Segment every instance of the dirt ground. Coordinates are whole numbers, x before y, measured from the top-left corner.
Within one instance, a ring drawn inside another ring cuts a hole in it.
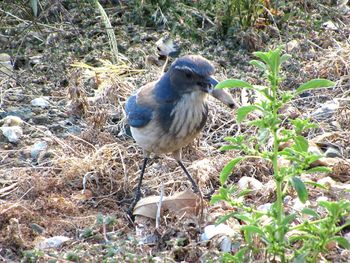
[[[98,12],[90,2],[42,0],[38,17],[34,16],[31,6],[25,1],[11,3],[7,1],[0,3],[0,126],[18,126],[23,134],[16,141],[10,142],[8,137],[0,133],[0,261],[7,262],[137,262],[179,262],[218,261],[221,256],[219,241],[204,242],[199,240],[204,226],[212,223],[231,208],[223,206],[211,206],[205,200],[204,215],[182,218],[169,214],[156,229],[154,220],[138,221],[137,226],[129,222],[126,211],[132,199],[142,161],[142,152],[129,135],[123,108],[127,97],[140,86],[160,76],[165,60],[159,58],[156,42],[162,37],[169,35],[181,47],[181,54],[201,54],[215,64],[217,79],[235,78],[246,80],[253,84],[262,84],[260,72],[249,64],[253,51],[270,49],[279,46],[293,57],[283,68],[283,89],[293,89],[311,78],[327,78],[338,83],[334,88],[305,94],[291,104],[292,111],[299,116],[310,118],[320,126],[305,136],[310,140],[324,136],[318,141],[324,145],[336,145],[342,161],[330,174],[315,174],[311,179],[315,181],[330,177],[337,183],[332,190],[316,190],[310,187],[310,203],[322,195],[334,201],[340,198],[350,199],[347,190],[350,176],[350,12],[343,12],[327,1],[317,4],[312,1],[306,6],[300,0],[283,6],[273,20],[266,18],[248,29],[237,29],[222,36],[217,23],[195,8],[189,8],[188,12],[201,22],[193,25],[186,24],[187,18],[162,12],[169,20],[168,24],[152,23],[152,16],[135,4],[144,1],[101,1],[110,19],[118,44],[118,62],[113,63],[107,34]],[[183,160],[204,193],[218,188],[220,170],[238,153],[218,151],[226,136],[254,133],[249,127],[235,122],[235,112],[212,97],[209,102],[209,118],[200,138],[184,149]],[[165,197],[191,188],[190,183],[174,160],[167,156],[151,159],[145,175],[142,191],[144,197],[164,193]],[[275,196],[271,187],[271,168],[268,163],[251,160],[238,166],[229,179],[235,183],[244,176],[253,177],[269,189],[250,196],[246,201],[257,206],[274,201]],[[336,246],[321,260],[335,262],[350,262],[350,252]],[[67,239],[56,248],[43,248],[47,238],[59,236]],[[255,100],[253,95],[230,90],[239,105],[246,99]],[[156,237],[156,242],[140,241],[147,231]],[[232,242],[239,247],[242,239],[238,237]],[[175,22],[180,25],[175,30],[169,26]],[[20,117],[8,123],[8,116]],[[146,229],[140,234],[140,224]]]

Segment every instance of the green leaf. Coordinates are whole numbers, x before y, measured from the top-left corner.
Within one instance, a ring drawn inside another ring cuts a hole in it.
[[[332,169],[328,167],[320,166],[316,167],[314,167],[310,169],[304,171],[307,173],[313,173],[318,172],[327,173],[332,172]]]
[[[261,143],[265,142],[268,138],[268,137],[270,134],[270,130],[266,128],[264,128],[260,130],[258,134],[257,138],[259,142],[260,143]]]
[[[312,209],[308,208],[303,208],[301,211],[301,213],[312,216],[316,218],[319,218],[320,217],[318,213]]]
[[[310,185],[314,187],[317,187],[325,190],[329,189],[327,187],[321,184],[317,183],[313,181],[308,181],[304,182],[305,184]]]
[[[282,225],[285,226],[290,225],[293,220],[295,220],[296,216],[296,214],[294,213],[286,216],[285,217],[282,222]]]
[[[226,181],[232,170],[243,158],[244,157],[237,157],[229,162],[222,170],[220,174],[220,181],[221,185],[225,184]]]
[[[237,114],[237,122],[242,122],[250,112],[257,110],[261,110],[258,106],[254,105],[250,105],[246,106],[243,106],[239,108],[238,107]]]
[[[296,191],[300,201],[303,203],[305,203],[308,199],[308,193],[304,183],[303,183],[299,177],[292,177],[291,179],[291,183]]]
[[[257,234],[261,236],[264,236],[264,233],[259,227],[251,225],[249,225],[241,227],[241,230],[245,231],[249,234],[253,234],[253,233]]]
[[[327,209],[327,210],[331,215],[336,216],[338,214],[339,210],[339,206],[337,202],[321,201],[319,201],[318,204],[323,207]]]
[[[234,211],[236,212],[231,212],[222,216],[220,216],[216,222],[217,225],[225,222],[232,217],[235,217],[235,214],[238,212]]]
[[[307,152],[309,147],[308,141],[302,136],[296,136],[294,139],[295,144],[293,148],[297,151],[300,152]]]
[[[34,16],[37,17],[38,15],[38,0],[30,0],[30,5],[32,9]]]
[[[237,196],[238,197],[244,196],[252,192],[252,190],[250,189],[245,189],[241,191]]]
[[[254,87],[250,84],[242,80],[234,79],[227,79],[229,80],[225,80],[219,83],[215,86],[215,89],[232,88],[244,88],[253,89]]]
[[[219,194],[215,194],[217,195],[212,195],[210,202],[211,206],[212,205],[220,201],[222,201],[225,199]]]
[[[281,56],[280,60],[280,64],[282,64],[291,58],[292,56],[288,54],[285,54]]]
[[[307,262],[306,260],[308,256],[308,253],[306,252],[303,253],[298,255],[293,259],[293,263],[303,263]]]
[[[299,94],[305,91],[313,89],[322,88],[327,88],[332,87],[336,85],[336,83],[326,79],[313,79],[303,84],[297,88],[296,93],[297,94]]]
[[[268,55],[266,54],[269,52],[265,52],[257,51],[258,52],[253,52],[253,54],[262,60],[268,65],[270,65],[270,59]]]
[[[336,241],[339,245],[345,249],[350,249],[350,245],[349,241],[345,238],[340,236],[337,236],[332,238],[331,237],[330,241]]]
[[[266,66],[263,62],[256,60],[252,60],[251,59],[250,64],[255,66],[260,69],[264,71],[267,69]]]
[[[234,216],[237,220],[238,219],[246,223],[250,223],[253,222],[253,219],[247,215],[243,214],[238,214],[238,213]]]
[[[225,146],[221,146],[219,149],[219,151],[236,150],[242,149],[241,148],[240,146],[228,145],[223,145]]]

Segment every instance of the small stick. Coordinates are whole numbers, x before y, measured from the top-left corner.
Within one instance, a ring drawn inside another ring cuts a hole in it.
[[[164,186],[163,181],[161,185],[160,199],[158,203],[157,204],[156,224],[156,229],[158,229],[160,224],[160,219],[161,209],[164,193]]]

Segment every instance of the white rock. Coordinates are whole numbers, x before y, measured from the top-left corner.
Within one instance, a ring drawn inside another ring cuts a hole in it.
[[[246,176],[243,176],[238,182],[238,187],[243,190],[244,189],[261,190],[263,188],[263,184],[261,182],[254,178]]]
[[[0,76],[5,77],[6,77],[12,74],[13,68],[13,66],[11,60],[11,56],[5,53],[1,53],[0,56]]]
[[[344,237],[344,238],[348,240],[349,243],[350,241],[350,232],[349,232],[345,234]]]
[[[288,52],[294,51],[299,48],[299,44],[300,44],[298,40],[295,39],[290,41],[286,44],[286,48]]]
[[[316,199],[317,202],[324,201],[328,201],[328,197],[324,196],[321,196]]]
[[[235,231],[227,225],[225,224],[220,224],[218,225],[209,225],[204,228],[204,232],[201,236],[201,241],[206,241],[211,239],[215,236],[220,235],[231,236],[235,235]]]
[[[6,117],[0,121],[0,122],[2,125],[3,126],[20,126],[23,122],[23,120],[19,117],[10,115]]]
[[[224,252],[230,252],[231,250],[232,245],[232,241],[230,237],[226,236],[224,236],[221,241],[220,244],[220,250]]]
[[[4,127],[0,127],[0,129],[5,137],[6,137],[9,142],[13,143],[17,143],[23,134],[23,131],[21,127],[19,126],[10,126],[12,127],[2,126]]]
[[[61,246],[64,243],[70,240],[71,239],[65,236],[53,236],[55,237],[47,238],[41,242],[36,245],[35,247],[39,249],[57,248]]]
[[[35,143],[31,148],[31,157],[32,159],[36,159],[40,153],[40,152],[45,151],[48,147],[48,145],[46,141],[39,141]]]
[[[304,208],[310,205],[310,203],[311,202],[307,201],[304,203],[303,203],[298,199],[300,198],[295,198],[293,202],[293,206],[292,207],[294,211],[300,211]]]
[[[273,204],[271,203],[265,203],[267,204],[263,204],[257,207],[257,210],[264,212],[268,212],[271,208]]]
[[[340,105],[338,101],[334,100],[324,103],[320,108],[311,113],[311,116],[320,118],[321,119],[329,118],[339,109]]]
[[[322,27],[328,30],[334,30],[334,31],[339,29],[339,25],[338,27],[334,22],[329,20],[329,21],[326,22],[322,24]]]
[[[31,105],[34,106],[44,108],[48,108],[50,105],[49,101],[43,98],[36,98],[31,101]]]
[[[317,183],[322,185],[326,187],[333,187],[337,184],[336,181],[335,181],[330,177],[326,176],[328,177],[325,177],[321,179],[318,180]]]

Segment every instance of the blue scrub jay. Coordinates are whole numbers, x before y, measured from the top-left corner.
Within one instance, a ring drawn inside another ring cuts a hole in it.
[[[143,149],[144,159],[139,180],[134,199],[128,211],[129,215],[132,215],[133,210],[141,195],[140,189],[147,162],[151,153],[158,155],[167,153],[171,153],[182,169],[192,185],[194,192],[200,192],[197,185],[181,161],[181,154],[182,148],[186,146],[196,138],[207,121],[208,107],[206,101],[207,95],[212,92],[213,88],[217,83],[215,79],[211,77],[214,72],[214,67],[210,62],[201,56],[193,55],[188,55],[180,58],[173,62],[169,69],[159,80],[149,83],[142,87],[127,100],[125,109],[126,113],[127,121],[131,128],[132,136]]]

